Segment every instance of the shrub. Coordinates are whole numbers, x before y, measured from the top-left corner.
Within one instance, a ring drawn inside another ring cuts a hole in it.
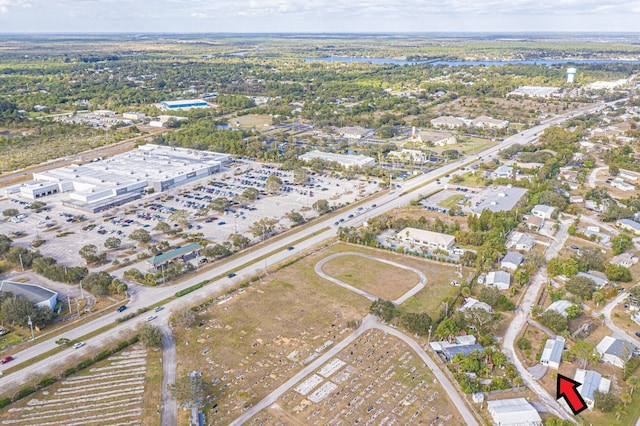
[[[10,404],[11,404],[12,401],[11,398],[5,398],[0,400],[0,408],[3,408]]]
[[[34,393],[35,392],[35,388],[31,386],[27,386],[19,390],[14,397],[13,400],[15,402],[25,397]]]
[[[527,350],[531,348],[531,344],[529,340],[523,337],[522,337],[517,340],[517,347],[522,350]]]
[[[67,369],[62,373],[62,377],[66,377],[71,375],[75,373],[76,373],[77,369],[74,367],[72,367]]]
[[[44,388],[53,384],[57,381],[57,378],[55,377],[50,376],[44,378],[37,384],[37,388],[39,389]]]
[[[175,297],[180,297],[199,289],[209,282],[209,280],[205,280],[201,282],[189,287],[179,291],[175,293]]]
[[[77,365],[76,370],[82,370],[88,367],[93,364],[93,360],[91,359],[87,359],[83,361],[82,361]]]

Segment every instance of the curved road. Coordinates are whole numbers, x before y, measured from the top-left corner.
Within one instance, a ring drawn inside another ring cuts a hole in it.
[[[369,329],[377,328],[395,336],[407,343],[421,358],[432,371],[451,400],[462,416],[467,425],[475,426],[479,424],[450,381],[418,343],[394,328],[379,323],[373,315],[367,315],[358,329],[323,355],[307,366],[259,402],[248,409],[240,416],[230,423],[231,426],[244,424],[261,411],[277,401],[277,399],[305,377],[309,375],[319,368]]]
[[[353,255],[363,257],[372,260],[387,264],[416,273],[420,277],[420,281],[410,290],[397,299],[393,301],[394,305],[398,306],[424,288],[427,282],[427,278],[425,274],[414,268],[370,255],[358,252],[341,252],[326,257],[319,261],[314,267],[315,273],[325,279],[356,293],[363,296],[372,301],[379,299],[379,297],[358,288],[352,286],[327,274],[322,271],[322,267],[327,262],[338,257],[349,255]]]

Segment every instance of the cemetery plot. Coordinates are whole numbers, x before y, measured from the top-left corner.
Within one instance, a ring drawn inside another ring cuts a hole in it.
[[[379,330],[370,330],[363,335],[295,387],[289,390],[270,407],[252,418],[247,424],[279,425],[288,424],[323,425],[356,424],[446,424],[453,425],[464,424],[457,411],[437,382],[430,371],[405,343]]]
[[[87,370],[66,378],[46,389],[11,406],[2,413],[2,425],[78,426],[83,425],[143,425],[144,397],[147,377],[147,350],[138,345],[115,355]]]

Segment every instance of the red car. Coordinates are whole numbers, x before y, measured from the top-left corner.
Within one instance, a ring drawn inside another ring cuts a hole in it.
[[[13,360],[14,358],[12,356],[8,356],[2,359],[0,359],[0,364],[4,364],[9,362]]]

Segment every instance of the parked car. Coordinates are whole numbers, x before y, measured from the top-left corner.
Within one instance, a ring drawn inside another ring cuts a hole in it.
[[[117,310],[119,312],[121,312],[125,310],[126,308],[127,310],[127,306],[125,305],[120,306]]]

